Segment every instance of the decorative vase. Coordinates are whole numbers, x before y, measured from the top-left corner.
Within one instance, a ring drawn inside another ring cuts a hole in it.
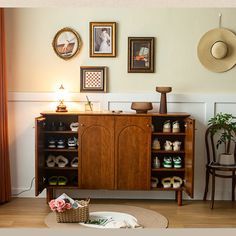
[[[224,165],[234,165],[235,163],[235,159],[233,154],[220,154],[219,157],[219,164]]]
[[[161,114],[166,114],[167,112],[167,106],[166,93],[168,93],[172,91],[172,87],[156,87],[156,91],[160,93],[161,93],[160,105],[159,112]]]

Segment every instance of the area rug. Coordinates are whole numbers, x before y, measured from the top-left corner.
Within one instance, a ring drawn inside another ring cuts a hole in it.
[[[139,224],[140,224],[145,228],[167,228],[168,226],[168,222],[167,218],[160,214],[154,211],[147,209],[139,207],[133,206],[124,205],[104,204],[90,204],[89,209],[90,212],[105,211],[120,212],[129,214],[133,216],[137,219]],[[52,212],[46,216],[44,223],[50,228],[88,228],[86,227],[81,225],[77,223],[57,223],[56,220],[56,214]]]

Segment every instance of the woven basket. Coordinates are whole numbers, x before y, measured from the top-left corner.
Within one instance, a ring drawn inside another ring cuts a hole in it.
[[[89,218],[89,200],[87,201],[81,200],[83,201],[77,201],[79,204],[83,206],[76,209],[73,209],[67,210],[63,212],[56,212],[56,219],[58,223],[73,223],[86,222]]]

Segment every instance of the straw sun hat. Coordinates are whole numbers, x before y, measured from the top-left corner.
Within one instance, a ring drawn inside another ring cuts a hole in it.
[[[217,28],[209,31],[203,35],[199,42],[197,52],[198,50],[198,57],[203,66],[204,66],[208,69],[214,72],[224,72],[232,68],[236,63],[236,36],[234,33],[227,29],[223,28]]]

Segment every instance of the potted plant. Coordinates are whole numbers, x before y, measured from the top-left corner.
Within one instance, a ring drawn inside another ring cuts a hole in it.
[[[208,125],[211,126],[212,124],[212,127],[210,131],[212,135],[216,134],[216,133],[220,136],[217,136],[218,138],[216,145],[217,150],[222,143],[224,146],[224,153],[220,154],[219,157],[219,164],[226,165],[231,165],[235,164],[235,161],[234,154],[230,153],[230,145],[228,145],[232,142],[236,142],[235,138],[236,126],[236,120],[235,122],[236,117],[235,117],[231,114],[219,112],[216,116],[212,118],[208,121]]]

